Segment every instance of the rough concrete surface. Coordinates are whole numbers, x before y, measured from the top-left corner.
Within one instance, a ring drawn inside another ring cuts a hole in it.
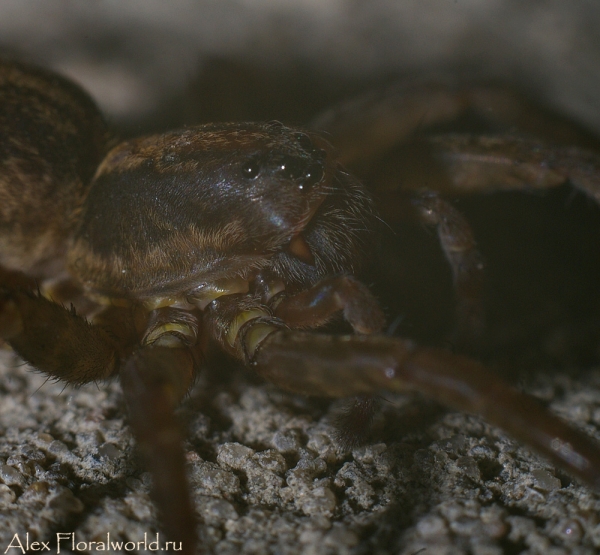
[[[342,404],[290,395],[238,369],[204,375],[179,411],[188,429],[187,457],[204,546],[210,554],[400,554],[404,555],[591,554],[600,552],[600,497],[476,416],[445,412],[424,399],[386,396],[374,427],[373,442],[351,451],[338,447],[332,423]],[[294,64],[354,85],[395,75],[453,70],[511,82],[562,110],[593,130],[600,131],[600,8],[591,2],[443,1],[285,1],[169,2],[98,2],[5,0],[0,6],[0,53],[28,59],[65,71],[83,83],[101,103],[112,120],[128,130],[183,123],[190,101],[185,92],[191,80],[216,56],[281,71]],[[81,547],[73,551],[69,540],[61,543],[61,552],[95,552],[108,533],[114,541],[136,542],[157,536],[155,511],[149,500],[149,478],[138,463],[118,382],[74,388],[47,381],[8,351],[0,352],[0,553],[18,539],[56,544],[57,533],[73,533]],[[600,372],[593,367],[548,369],[541,366],[529,371],[526,389],[541,399],[551,410],[600,441]]]
[[[180,409],[190,431],[186,449],[197,510],[203,521],[201,533],[209,552],[224,554],[248,553],[319,554],[358,553],[493,554],[510,553],[591,555],[600,549],[599,497],[476,416],[439,411],[423,400],[388,397],[376,427],[387,439],[349,451],[337,448],[331,418],[337,406],[285,394],[271,386],[252,383],[236,371],[228,383],[201,384]],[[155,514],[148,496],[149,478],[137,464],[120,391],[116,384],[76,390],[47,382],[8,353],[3,354],[0,417],[3,438],[0,454],[0,546],[9,546],[15,535],[29,533],[30,542],[54,540],[57,533],[74,533],[82,549],[109,536],[115,541],[136,542],[157,534]],[[600,372],[592,371],[579,380],[539,377],[535,391],[555,411],[574,425],[600,440]],[[63,542],[61,552],[69,552],[69,540]]]

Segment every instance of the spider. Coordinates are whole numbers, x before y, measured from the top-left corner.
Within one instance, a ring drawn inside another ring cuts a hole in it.
[[[341,422],[347,427],[343,441],[358,442],[373,413],[378,392],[418,391],[452,408],[479,413],[597,489],[600,485],[600,447],[488,371],[478,361],[445,348],[420,346],[413,341],[385,332],[384,312],[366,285],[355,277],[366,268],[380,222],[408,215],[434,226],[451,269],[457,293],[455,346],[476,342],[483,329],[480,301],[483,267],[468,223],[439,193],[489,189],[501,182],[506,188],[549,187],[569,180],[593,198],[598,199],[598,156],[582,149],[552,148],[518,137],[442,135],[417,137],[412,145],[431,162],[428,170],[449,176],[437,190],[421,190],[422,181],[385,191],[389,201],[379,213],[368,189],[344,167],[348,165],[363,174],[422,125],[424,116],[439,124],[474,106],[503,105],[507,97],[482,89],[469,92],[420,88],[418,93],[357,101],[366,119],[350,128],[341,123],[349,106],[323,116],[312,125],[330,132],[327,140],[318,132],[290,128],[278,122],[209,124],[116,142],[92,100],[73,83],[48,71],[16,63],[0,64],[1,206],[0,261],[2,268],[0,335],[23,359],[48,376],[75,386],[119,376],[139,450],[153,478],[152,493],[167,537],[181,542],[183,553],[196,553],[196,520],[188,492],[181,432],[173,411],[190,388],[207,354],[216,347],[283,389],[310,395],[355,398]],[[338,316],[351,333],[331,332]],[[561,125],[552,132],[569,134]],[[415,111],[414,104],[432,107]]]

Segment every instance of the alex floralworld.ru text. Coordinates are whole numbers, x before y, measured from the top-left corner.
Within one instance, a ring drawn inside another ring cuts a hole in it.
[[[168,541],[161,544],[158,533],[152,538],[148,538],[148,534],[144,534],[144,539],[136,542],[111,539],[110,533],[106,533],[106,540],[94,541],[77,540],[75,533],[62,533],[58,532],[54,543],[50,541],[30,541],[29,532],[24,535],[18,533],[13,536],[10,542],[3,552],[4,554],[19,553],[23,554],[37,552],[55,552],[57,555],[61,553],[61,548],[73,552],[115,551],[126,552],[137,552],[144,550],[149,552],[182,551],[181,542],[174,542]]]

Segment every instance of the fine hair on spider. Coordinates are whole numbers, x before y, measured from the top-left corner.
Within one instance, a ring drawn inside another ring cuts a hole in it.
[[[449,90],[433,87],[393,92],[378,98],[376,110],[370,98],[354,101],[365,108],[352,127],[344,122],[344,106],[315,120],[307,129],[294,129],[280,123],[213,123],[118,141],[87,94],[70,81],[46,70],[12,62],[0,62],[0,119],[4,126],[0,143],[0,263],[1,267],[0,336],[26,361],[49,377],[75,385],[119,377],[129,413],[129,420],[143,462],[153,477],[152,493],[163,530],[187,554],[197,553],[197,522],[186,479],[182,432],[174,413],[211,349],[221,350],[279,387],[302,394],[354,398],[341,418],[341,442],[353,446],[367,435],[379,393],[417,391],[451,408],[479,414],[590,485],[600,488],[600,446],[485,369],[481,363],[460,353],[461,347],[477,341],[484,329],[481,303],[483,264],[467,219],[441,194],[529,187],[547,188],[569,181],[596,201],[600,201],[600,156],[583,148],[555,147],[515,136],[436,135],[416,138],[413,147],[430,155],[429,172],[443,179],[399,180],[378,209],[373,199],[383,192],[369,190],[346,166],[360,174],[424,124],[442,123],[472,109],[487,115],[489,106],[505,105],[506,93],[489,89]],[[356,277],[367,267],[381,218],[386,222],[409,216],[435,229],[452,274],[457,300],[455,331],[450,340],[458,352],[384,334],[384,313],[370,289]],[[338,318],[351,332],[337,333],[323,327]],[[441,183],[435,190],[422,190],[422,183]],[[556,126],[555,136],[568,134],[564,127]],[[569,135],[576,147],[585,141]],[[412,172],[409,159],[401,171]],[[78,311],[64,307],[71,301]]]

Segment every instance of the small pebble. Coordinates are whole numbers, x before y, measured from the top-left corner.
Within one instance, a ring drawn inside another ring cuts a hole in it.
[[[0,468],[0,478],[4,483],[9,486],[14,485],[21,487],[25,486],[25,479],[23,475],[16,469],[11,466],[7,465],[2,465]]]
[[[544,469],[537,469],[532,471],[532,475],[534,479],[535,484],[539,489],[547,491],[553,491],[562,487],[561,481],[550,473],[550,472]]]

